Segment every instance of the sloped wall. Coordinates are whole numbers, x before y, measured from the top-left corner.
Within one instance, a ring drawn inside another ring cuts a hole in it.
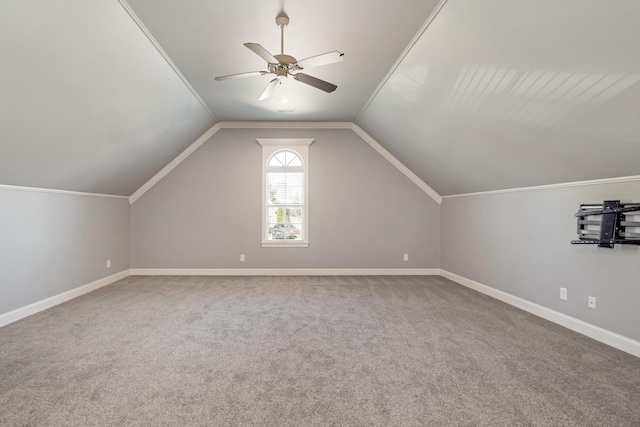
[[[508,193],[470,196],[457,198],[444,198],[442,206],[442,269],[508,293],[630,338],[640,341],[640,247],[619,245],[612,249],[598,248],[594,245],[571,245],[570,241],[577,238],[575,214],[581,203],[600,203],[606,199],[636,202],[640,201],[640,181]],[[596,310],[587,307],[587,296],[597,297]],[[568,301],[559,298],[559,287],[568,288]]]
[[[131,268],[437,268],[439,264],[440,206],[350,130],[330,130],[222,129],[131,206]],[[309,150],[309,248],[261,248],[261,148],[256,138],[295,137],[316,138]],[[409,262],[403,262],[403,253],[409,253]],[[246,262],[240,262],[240,254],[246,254]]]
[[[127,200],[111,198],[0,189],[0,315],[129,269],[129,217],[130,207]],[[111,260],[111,269],[106,267],[106,260]]]

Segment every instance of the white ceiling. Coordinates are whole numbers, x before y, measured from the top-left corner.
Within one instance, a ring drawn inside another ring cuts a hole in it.
[[[640,175],[640,54],[640,2],[632,0],[496,0],[486,1],[448,0],[436,17],[357,122],[417,175],[442,195],[626,176]]]
[[[0,3],[0,156],[0,184],[130,195],[217,121],[299,120],[304,121],[354,121],[441,195],[640,174],[640,120],[640,57],[636,52],[640,35],[640,3],[634,0],[489,0],[483,1],[447,0],[395,69],[393,65],[436,8],[437,0],[324,0],[155,1],[151,0],[35,1],[7,0]],[[274,54],[279,52],[279,30],[273,20],[283,10],[292,21],[285,31],[285,52],[299,59],[334,50],[344,52],[346,61],[308,70],[309,74],[339,85],[331,95],[288,78],[267,101],[257,101],[270,76],[218,82],[214,76],[264,69],[264,61],[242,45],[246,42],[258,42]],[[284,105],[278,102],[284,95],[294,102]],[[280,108],[295,109],[295,113],[277,113]]]
[[[218,120],[227,121],[284,120],[327,121],[353,121],[378,85],[437,4],[437,0],[294,0],[237,0],[231,1],[209,0],[194,0],[187,2],[179,0],[126,0],[129,6],[213,112]],[[280,31],[274,19],[283,10],[291,20],[285,31],[285,53],[301,59],[336,50],[346,54],[343,62],[310,69],[304,72],[337,85],[339,89],[329,94],[289,78],[276,88],[271,98],[258,102],[259,96],[273,76],[261,76],[229,81],[214,81],[215,76],[252,71],[265,70],[266,62],[244,46],[245,41],[258,43],[273,54],[280,54]],[[292,114],[276,112],[282,108],[297,110]],[[279,102],[285,96],[293,101],[286,105]]]
[[[3,63],[0,72],[0,184],[123,195],[130,195],[213,124],[214,119],[185,86],[119,3],[112,0],[76,0],[38,1],[4,0],[0,3],[0,55]]]

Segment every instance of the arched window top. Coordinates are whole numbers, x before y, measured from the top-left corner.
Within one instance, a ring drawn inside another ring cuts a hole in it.
[[[313,138],[260,138],[256,140],[262,147],[262,247],[285,247],[294,248],[308,247],[308,204],[309,182],[308,176],[309,160],[309,145],[313,142]]]
[[[299,169],[304,167],[302,159],[297,153],[292,150],[286,149],[275,152],[269,159],[267,164],[269,168],[294,168]]]

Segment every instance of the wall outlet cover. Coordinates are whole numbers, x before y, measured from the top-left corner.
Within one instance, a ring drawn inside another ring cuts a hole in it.
[[[560,298],[563,300],[567,300],[568,298],[567,288],[562,288],[561,286],[560,291]]]
[[[588,298],[588,307],[594,309],[596,309],[596,297],[590,296]]]

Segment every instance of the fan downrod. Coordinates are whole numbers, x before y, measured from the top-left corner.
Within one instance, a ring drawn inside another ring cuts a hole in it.
[[[277,16],[275,20],[277,24],[281,30],[281,54],[273,56],[279,61],[279,64],[274,64],[273,69],[271,69],[271,63],[270,65],[270,72],[275,72],[278,76],[287,77],[291,66],[297,63],[297,59],[292,56],[284,54],[284,28],[288,25],[290,21],[288,16],[283,12]]]
[[[289,18],[284,12],[280,12],[275,21],[281,32],[281,44],[280,54],[273,55],[258,43],[244,43],[244,46],[248,48],[267,62],[267,71],[257,71],[244,73],[240,73],[215,77],[215,80],[226,80],[254,76],[271,74],[277,76],[270,81],[260,97],[259,101],[268,98],[275,87],[285,78],[292,76],[295,80],[321,90],[325,92],[330,93],[336,90],[337,86],[312,76],[299,72],[308,68],[335,63],[344,60],[344,54],[337,51],[333,51],[307,58],[299,61],[294,57],[284,53],[284,29],[290,22]]]

